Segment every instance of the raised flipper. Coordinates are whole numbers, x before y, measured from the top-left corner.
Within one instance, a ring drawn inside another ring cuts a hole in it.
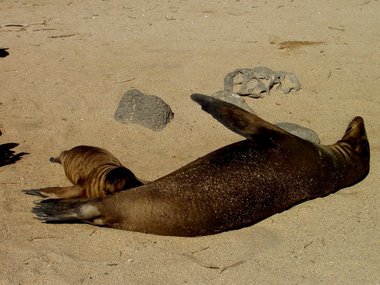
[[[237,106],[213,97],[200,94],[192,94],[191,97],[194,101],[201,105],[203,110],[207,112],[226,127],[234,132],[251,140],[256,140],[260,138],[266,139],[275,139],[284,134],[289,135],[289,133],[278,127],[268,122],[253,114],[242,109]]]
[[[61,198],[75,198],[83,196],[83,191],[84,191],[83,187],[82,187],[78,185],[72,185],[74,186],[62,187],[50,187],[37,189],[23,190],[23,192],[27,194],[44,198],[48,197],[52,197],[52,195]]]

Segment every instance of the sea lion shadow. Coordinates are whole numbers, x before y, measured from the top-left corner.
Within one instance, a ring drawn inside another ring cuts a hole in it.
[[[19,160],[25,155],[30,153],[22,152],[15,154],[15,150],[11,150],[19,145],[18,143],[10,142],[12,143],[8,143],[2,144],[0,146],[0,167],[7,165],[16,163]]]

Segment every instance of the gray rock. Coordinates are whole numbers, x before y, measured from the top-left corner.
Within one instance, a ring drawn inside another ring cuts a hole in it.
[[[274,124],[277,126],[296,136],[297,136],[305,140],[318,144],[320,143],[320,140],[318,134],[311,129],[304,127],[294,123],[283,122],[281,123]]]
[[[263,97],[263,93],[269,93],[275,85],[280,90],[285,94],[286,94],[292,91],[300,91],[301,85],[298,79],[294,73],[292,73],[281,71],[273,71],[267,67],[261,66],[262,67],[248,68],[243,68],[237,69],[227,74],[224,79],[224,91],[228,94],[237,94],[243,96],[247,96],[255,98],[259,98]]]
[[[278,72],[279,76],[281,76],[280,84],[279,85],[278,89],[279,89],[285,94],[287,94],[291,92],[292,91],[299,91],[301,87],[301,85],[298,79],[294,73],[282,72]]]
[[[127,92],[122,98],[116,111],[114,115],[114,119],[122,123],[135,123],[155,131],[161,130],[173,119],[174,115],[169,105],[168,105],[160,98],[154,95],[145,95],[137,89],[132,89]]]
[[[243,98],[236,94],[232,93],[228,93],[224,91],[219,91],[215,93],[212,96],[227,102],[235,105],[245,110],[254,114],[256,114],[254,112],[245,101]]]

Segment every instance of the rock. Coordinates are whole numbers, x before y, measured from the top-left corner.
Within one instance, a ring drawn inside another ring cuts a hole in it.
[[[316,132],[315,132],[311,129],[304,127],[294,123],[283,122],[281,123],[274,124],[277,126],[296,136],[297,136],[305,140],[318,144],[320,143],[320,141],[319,137]]]
[[[256,114],[254,112],[245,101],[243,98],[236,94],[232,93],[228,93],[224,91],[219,91],[215,93],[212,96],[227,102],[235,105],[245,110],[254,114]]]
[[[279,89],[285,94],[287,94],[291,92],[292,91],[299,91],[301,87],[301,85],[298,79],[294,73],[283,72],[283,73],[281,77],[280,84],[278,88]]]
[[[292,91],[300,91],[301,85],[298,79],[294,73],[292,73],[281,71],[273,71],[267,67],[261,66],[262,67],[248,68],[243,68],[237,69],[227,74],[224,79],[224,91],[228,94],[234,93],[243,96],[247,96],[255,98],[259,98],[263,97],[263,93],[269,93],[274,86],[278,86],[279,90],[286,94]]]
[[[155,131],[161,130],[173,119],[174,115],[169,105],[168,105],[160,98],[154,95],[145,95],[137,89],[132,89],[127,92],[122,98],[116,111],[114,115],[114,119],[122,123],[135,123]]]

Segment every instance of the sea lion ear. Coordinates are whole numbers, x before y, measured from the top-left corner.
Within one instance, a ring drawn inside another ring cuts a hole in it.
[[[234,132],[251,140],[255,140],[259,138],[273,139],[283,134],[287,134],[287,132],[249,112],[244,110],[237,106],[211,96],[199,94],[192,94],[191,99],[201,105],[203,110],[207,112],[226,127]]]

